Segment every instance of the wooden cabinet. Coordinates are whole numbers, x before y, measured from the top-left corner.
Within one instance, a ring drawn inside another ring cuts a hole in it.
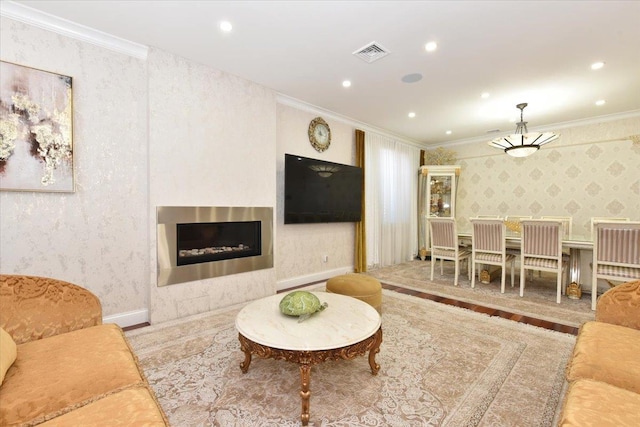
[[[419,249],[425,248],[428,254],[430,246],[429,233],[429,226],[427,220],[432,217],[455,217],[456,211],[456,194],[458,179],[461,167],[457,165],[426,165],[420,167],[419,204]],[[418,252],[424,255],[424,250]]]

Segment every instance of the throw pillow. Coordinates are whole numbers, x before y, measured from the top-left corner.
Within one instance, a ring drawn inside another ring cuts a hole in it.
[[[15,343],[9,333],[7,333],[4,329],[0,328],[0,385],[3,381],[6,373],[10,367],[16,359],[17,355],[17,348]]]

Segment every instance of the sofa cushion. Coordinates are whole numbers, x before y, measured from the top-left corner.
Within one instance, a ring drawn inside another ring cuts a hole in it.
[[[640,394],[640,340],[640,330],[633,329],[607,323],[591,321],[582,325],[578,334],[572,357],[567,367],[567,380],[572,381],[584,378],[598,380]]]
[[[79,330],[19,345],[17,358],[12,368],[8,371],[0,391],[0,425],[7,426],[23,423],[47,420],[50,414],[57,413],[106,393],[143,382],[143,377],[122,331],[117,325],[107,324]]]
[[[571,383],[566,394],[563,408],[558,427],[636,427],[640,425],[640,395],[602,382],[585,379]]]
[[[153,395],[146,386],[140,384],[103,397],[58,417],[38,425],[44,427],[65,427],[116,426],[123,427],[130,426],[139,426],[152,427],[169,425],[158,405]]]
[[[4,329],[0,328],[0,385],[3,381],[7,371],[11,366],[14,362],[16,358],[17,352],[15,343],[11,337]]]

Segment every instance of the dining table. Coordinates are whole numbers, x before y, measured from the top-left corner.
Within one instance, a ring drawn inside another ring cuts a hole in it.
[[[593,250],[593,241],[590,235],[576,234],[572,233],[563,237],[561,245],[569,251],[569,273],[570,283],[580,285],[580,276],[581,250]],[[522,237],[520,232],[508,229],[506,230],[505,237],[507,248],[520,248]],[[467,228],[462,228],[458,229],[458,237],[460,241],[471,245],[472,233],[472,227]]]

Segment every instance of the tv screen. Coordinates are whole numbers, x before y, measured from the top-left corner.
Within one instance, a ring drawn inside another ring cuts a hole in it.
[[[305,223],[354,222],[361,220],[361,203],[363,176],[362,168],[353,166],[335,163],[289,154],[285,154],[284,205],[284,224]]]

